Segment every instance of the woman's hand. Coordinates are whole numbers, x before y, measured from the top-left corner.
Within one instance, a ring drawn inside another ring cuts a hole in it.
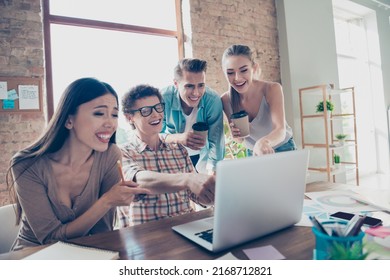
[[[272,154],[276,152],[275,151],[272,147],[269,141],[269,140],[263,138],[256,141],[256,142],[253,149],[253,153],[256,157],[257,156],[268,154]]]
[[[150,194],[152,193],[148,190],[143,188],[140,188],[138,184],[132,181],[127,181],[123,182],[120,182],[112,187],[109,191],[104,194],[102,198],[104,198],[110,207],[123,206],[128,206],[133,200],[135,195],[140,194]]]
[[[234,123],[230,122],[232,123],[229,123],[231,133],[235,141],[240,143],[244,141],[242,140],[245,139],[241,137],[241,133],[239,128],[235,127]]]

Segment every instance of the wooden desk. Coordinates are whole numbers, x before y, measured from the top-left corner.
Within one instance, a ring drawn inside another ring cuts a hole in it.
[[[269,235],[219,253],[211,253],[176,233],[170,227],[198,219],[212,216],[213,209],[205,210],[172,218],[151,222],[136,226],[74,239],[70,241],[72,243],[110,250],[119,251],[121,259],[155,259],[162,260],[166,259],[187,260],[215,259],[231,251],[237,257],[241,259],[247,259],[246,255],[242,252],[243,249],[269,245],[273,246],[288,259],[300,260],[303,259],[312,259],[312,251],[315,245],[315,241],[310,227],[293,226]],[[0,259],[20,259],[42,248],[42,246],[32,248],[28,248],[17,252],[12,252],[0,255]],[[344,185],[326,182],[307,184],[307,191],[329,190],[334,188],[341,189]]]

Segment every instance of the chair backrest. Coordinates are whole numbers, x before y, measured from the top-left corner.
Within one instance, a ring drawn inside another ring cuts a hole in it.
[[[10,251],[12,245],[16,238],[18,234],[19,229],[20,225],[16,225],[16,217],[14,209],[14,205],[10,204],[12,205],[8,205],[0,207],[0,253],[5,253]]]

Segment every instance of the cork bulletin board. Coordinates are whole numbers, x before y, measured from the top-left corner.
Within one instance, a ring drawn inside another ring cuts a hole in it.
[[[33,112],[42,112],[42,78],[16,77],[0,77],[0,113],[10,113]]]

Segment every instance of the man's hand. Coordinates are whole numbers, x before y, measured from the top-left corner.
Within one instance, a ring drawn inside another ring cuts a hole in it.
[[[198,173],[190,173],[192,174],[188,174],[188,187],[192,193],[194,193],[197,197],[198,202],[204,205],[210,205],[214,203],[215,187],[215,176]]]
[[[177,138],[178,141],[177,142],[191,149],[195,150],[199,150],[205,146],[206,142],[204,136],[201,135],[193,132],[194,131],[188,131],[177,135],[178,139]]]

